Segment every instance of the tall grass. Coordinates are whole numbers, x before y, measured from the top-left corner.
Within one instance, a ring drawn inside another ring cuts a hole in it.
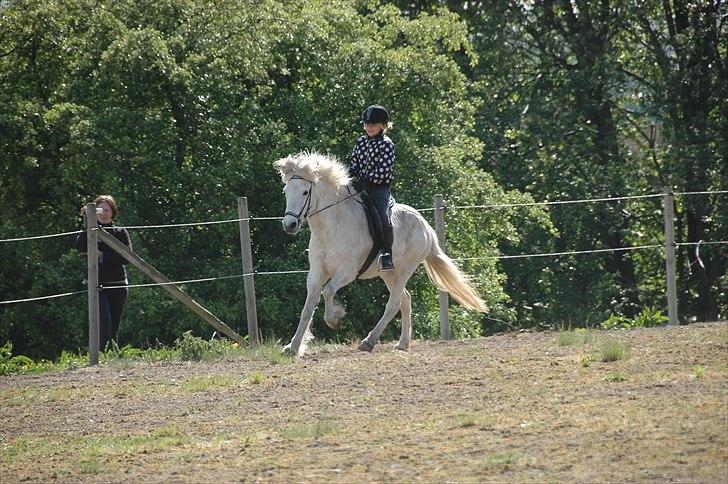
[[[607,339],[600,344],[597,350],[599,359],[603,362],[612,362],[627,359],[631,356],[631,349],[629,345],[613,339]]]
[[[294,359],[281,354],[281,348],[274,342],[268,342],[254,348],[241,347],[238,343],[223,338],[207,340],[194,336],[191,332],[187,332],[170,347],[164,347],[145,349],[134,348],[128,345],[120,348],[114,341],[99,355],[99,363],[107,365],[121,365],[136,361],[156,362],[181,360],[186,361],[206,361],[224,358],[247,358],[266,361],[270,364],[281,364],[290,362]],[[12,356],[12,344],[9,342],[0,349],[0,375],[35,373],[81,368],[89,365],[89,355],[80,350],[76,353],[64,351],[56,361],[43,360],[35,361],[25,356]]]

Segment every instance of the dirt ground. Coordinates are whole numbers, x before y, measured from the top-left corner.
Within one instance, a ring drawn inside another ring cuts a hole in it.
[[[239,358],[210,362],[127,363],[34,375],[0,377],[0,481],[147,481],[386,482],[563,481],[600,482],[653,481],[726,482],[728,478],[728,322],[618,332],[556,333],[518,333],[464,341],[414,341],[409,352],[394,351],[392,342],[378,345],[372,354],[356,352],[355,345],[316,347],[300,360],[276,363],[264,358]],[[631,349],[629,359],[601,362],[600,349],[608,341]]]

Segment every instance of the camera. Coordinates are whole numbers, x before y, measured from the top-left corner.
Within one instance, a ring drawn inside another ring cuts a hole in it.
[[[97,215],[101,215],[103,212],[103,208],[99,207],[96,208],[96,213]]]

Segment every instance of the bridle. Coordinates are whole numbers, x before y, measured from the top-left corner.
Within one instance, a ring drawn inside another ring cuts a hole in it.
[[[308,218],[311,205],[311,201],[314,182],[301,177],[297,175],[293,175],[289,181],[294,179],[298,179],[303,180],[309,182],[310,186],[307,195],[306,199],[301,209],[297,214],[288,210],[284,213],[284,217],[290,215],[296,218],[298,223],[301,223],[302,213],[304,218]],[[303,213],[305,209],[305,214]]]
[[[301,209],[298,213],[287,211],[284,213],[284,217],[288,215],[295,217],[298,223],[300,224],[302,218],[309,218],[348,199],[357,195],[361,192],[354,192],[353,194],[349,188],[350,195],[324,207],[309,214],[310,209],[311,209],[312,193],[315,182],[306,179],[297,175],[293,175],[289,180],[298,179],[307,181],[310,185],[306,199]]]

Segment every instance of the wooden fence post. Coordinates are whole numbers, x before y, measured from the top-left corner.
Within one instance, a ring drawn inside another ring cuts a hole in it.
[[[444,207],[443,196],[439,194],[434,195],[435,217],[435,228],[440,248],[444,251],[446,250],[445,243],[444,216]],[[448,312],[448,308],[449,302],[448,297],[448,293],[444,291],[439,291],[439,309],[440,335],[442,340],[446,340],[450,339]]]
[[[99,297],[98,260],[98,249],[96,204],[92,202],[86,204],[87,260],[88,307],[89,319],[89,361],[90,365],[97,365],[99,362],[99,334],[100,320]]]
[[[237,201],[240,221],[239,225],[242,254],[242,260],[244,276],[244,285],[246,304],[246,311],[249,339],[251,346],[258,346],[260,342],[257,315],[254,279],[252,261],[252,249],[250,233],[249,214],[247,201],[247,197],[238,197]]]
[[[664,219],[665,241],[666,278],[667,288],[668,324],[674,325],[678,324],[677,294],[676,273],[675,243],[674,232],[674,199],[673,192],[671,187],[664,187]]]

